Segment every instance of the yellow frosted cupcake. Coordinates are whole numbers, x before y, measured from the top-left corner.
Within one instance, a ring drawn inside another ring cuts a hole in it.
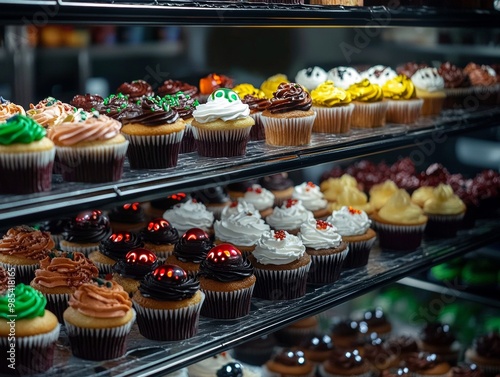
[[[390,198],[394,194],[398,191],[398,187],[394,182],[390,180],[386,180],[385,182],[378,184],[372,186],[369,191],[369,203],[373,206],[375,210],[379,210]]]
[[[356,179],[348,174],[344,174],[339,178],[334,178],[332,177],[320,183],[320,189],[323,193],[324,197],[328,202],[332,203],[337,201],[338,196],[341,194],[345,187],[357,187],[357,183]]]
[[[277,89],[280,84],[283,83],[288,83],[290,82],[286,75],[278,73],[278,74],[272,76],[265,80],[261,85],[260,90],[262,90],[267,98],[270,99],[272,98],[274,93]]]
[[[446,184],[440,184],[432,191],[432,197],[425,201],[423,208],[425,213],[429,219],[425,234],[435,238],[454,237],[459,229],[466,211],[466,207],[463,201],[454,193],[452,187]]]
[[[388,101],[384,101],[382,89],[379,85],[370,83],[369,79],[363,79],[363,80],[350,86],[347,91],[349,92],[355,106],[352,115],[351,127],[356,128],[372,128],[384,126],[386,122],[386,114],[388,105]]]
[[[439,74],[436,68],[423,68],[418,70],[417,70],[411,79],[415,86],[416,90],[416,94],[418,98],[422,98],[424,100],[421,111],[421,115],[437,115],[441,112],[446,96],[444,89],[444,80]]]
[[[312,109],[316,112],[316,118],[313,127],[313,132],[324,133],[346,133],[350,130],[351,124],[351,118],[354,106],[351,102],[351,95],[345,90],[335,87],[332,81],[326,81],[310,92],[313,103]]]
[[[399,189],[386,203],[378,212],[372,214],[372,219],[379,238],[379,244],[382,249],[402,251],[412,251],[420,246],[428,218],[420,207],[412,202],[408,193],[403,189]]]
[[[358,189],[357,187],[345,186],[342,191],[338,197],[336,202],[329,205],[329,209],[332,211],[338,210],[344,206],[351,207],[355,209],[363,211],[370,215],[374,212],[374,208],[372,204],[368,202],[368,198],[366,194]]]
[[[418,205],[422,208],[424,207],[425,202],[433,196],[433,193],[434,187],[430,186],[422,186],[417,189],[412,193],[411,198],[412,202]]]
[[[386,99],[388,99],[388,106],[386,116],[387,122],[391,122],[405,124],[414,123],[420,115],[424,100],[417,97],[415,87],[412,81],[404,75],[398,75],[398,76],[385,82],[385,83],[382,87],[383,94]]]

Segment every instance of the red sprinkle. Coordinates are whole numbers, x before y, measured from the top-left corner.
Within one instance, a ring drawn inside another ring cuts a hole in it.
[[[296,199],[288,199],[286,203],[286,208],[289,208],[296,204],[297,204],[298,200]]]
[[[354,215],[355,214],[361,214],[362,212],[363,211],[354,208],[350,206],[349,205],[348,210],[349,212]]]
[[[286,238],[286,234],[284,230],[277,230],[279,231],[275,231],[274,236],[275,239],[282,240]]]
[[[333,226],[332,224],[326,221],[322,220],[317,220],[316,223],[316,228],[319,230],[324,230],[328,228]]]

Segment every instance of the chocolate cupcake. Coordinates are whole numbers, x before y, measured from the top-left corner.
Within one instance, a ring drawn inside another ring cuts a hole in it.
[[[276,354],[262,366],[263,376],[277,376],[312,377],[315,371],[314,364],[309,361],[302,350],[294,349],[283,349],[282,351]]]
[[[141,107],[137,103],[133,102],[129,102],[129,97],[126,95],[120,93],[116,95],[112,94],[107,97],[103,99],[102,103],[97,105],[99,106],[95,109],[101,114],[103,114],[121,122],[126,118],[134,117],[142,113]],[[90,100],[90,104],[88,106],[92,105],[93,101]]]
[[[467,96],[472,93],[469,77],[463,70],[450,62],[447,61],[441,64],[441,65],[438,69],[438,73],[443,77],[446,96],[443,107],[445,108],[463,108],[465,105],[465,101]]]
[[[486,377],[493,377],[500,373],[500,334],[497,332],[491,332],[475,338],[472,347],[468,348],[465,353],[465,362],[473,363],[483,370]]]
[[[199,104],[198,100],[182,92],[178,92],[177,94],[169,95],[164,97],[169,101],[171,106],[179,115],[185,122],[186,127],[183,136],[179,153],[187,153],[196,151],[196,145],[192,128],[191,123],[193,119],[193,112]]]
[[[70,219],[68,218],[64,218],[60,219],[54,219],[46,220],[36,224],[36,228],[40,230],[40,231],[49,232],[51,237],[55,244],[54,248],[59,249],[59,243],[64,237],[65,231],[67,224]]]
[[[292,198],[294,188],[294,184],[292,180],[288,178],[288,173],[280,173],[276,174],[268,175],[259,179],[258,183],[264,188],[271,191],[275,197],[274,206],[280,207],[283,203]]]
[[[451,328],[448,324],[444,324],[437,322],[429,323],[421,330],[419,346],[420,350],[429,353],[434,353],[439,356],[442,360],[447,362],[451,365],[455,365],[457,363],[460,349],[459,345]]]
[[[436,354],[421,352],[417,353],[412,353],[407,356],[404,361],[404,364],[415,377],[424,377],[422,376],[431,377],[445,377],[452,367],[446,362],[441,360]]]
[[[327,360],[323,362],[319,369],[319,376],[324,377],[344,376],[355,377],[369,377],[371,374],[371,366],[369,362],[361,356],[357,349],[348,351],[339,349],[332,352]]]
[[[392,337],[387,340],[387,345],[392,354],[393,354],[397,357],[400,362],[410,353],[419,352],[419,347],[417,342],[415,338],[411,336],[407,335],[401,335]]]
[[[379,306],[376,309],[370,310],[364,312],[359,322],[359,331],[363,334],[369,334],[376,333],[380,338],[384,339],[388,338],[392,330],[392,326],[385,314],[383,310]]]
[[[170,95],[174,95],[180,92],[192,98],[197,98],[199,91],[197,87],[182,81],[169,79],[169,80],[164,81],[162,85],[157,89],[157,94],[161,96]]]
[[[368,360],[372,365],[375,368],[380,372],[397,366],[399,362],[399,358],[393,353],[387,343],[378,337],[372,337],[370,341],[364,344],[363,349],[363,354],[364,358]]]
[[[115,207],[107,213],[110,220],[113,231],[120,231],[137,232],[143,228],[146,224],[146,217],[145,212],[140,203],[136,202],[132,203],[128,203],[121,206]]]
[[[333,326],[331,332],[331,336],[333,341],[336,346],[346,349],[353,349],[358,344],[359,332],[359,325],[357,321],[348,319],[337,322]]]
[[[213,213],[215,220],[220,220],[221,214],[225,207],[231,204],[231,201],[228,194],[222,186],[216,186],[214,187],[194,192],[193,197],[198,201],[203,203],[209,211]]]
[[[139,233],[144,242],[144,246],[145,248],[154,252],[160,260],[165,260],[172,254],[175,245],[179,240],[179,235],[177,229],[172,226],[170,222],[162,218],[157,218],[150,221],[145,228],[142,229]]]
[[[104,98],[99,95],[95,94],[90,94],[88,93],[84,95],[75,95],[69,104],[77,108],[80,108],[88,112],[99,111],[103,104]]]
[[[482,370],[476,364],[472,363],[463,363],[463,362],[458,365],[453,367],[452,367],[447,376],[448,377],[484,377],[484,374]]]
[[[150,96],[154,96],[153,90],[150,84],[149,84],[143,80],[135,80],[129,83],[127,82],[122,83],[115,92],[123,94],[128,96],[130,102],[135,102],[143,99]]]
[[[314,363],[319,364],[325,361],[329,356],[332,351],[335,347],[331,337],[325,334],[321,336],[315,335],[311,336],[300,343],[299,347],[303,351],[306,358],[310,361]]]
[[[172,208],[177,204],[183,203],[191,199],[190,195],[183,192],[179,192],[177,193],[171,194],[163,198],[151,200],[145,210],[147,215],[152,219],[162,217],[165,211]]]

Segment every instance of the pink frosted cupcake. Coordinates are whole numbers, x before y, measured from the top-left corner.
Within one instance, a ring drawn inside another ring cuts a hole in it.
[[[78,109],[66,103],[64,103],[52,97],[48,97],[36,104],[37,105],[30,104],[30,108],[26,113],[26,115],[34,120],[45,128],[47,129],[68,121],[80,121],[82,117],[88,116],[82,109]]]
[[[369,79],[363,79],[362,81],[351,85],[347,91],[349,92],[355,106],[352,115],[351,126],[354,128],[374,128],[384,126],[386,122],[386,114],[388,105],[388,101],[384,101],[382,89],[379,85],[370,83]]]

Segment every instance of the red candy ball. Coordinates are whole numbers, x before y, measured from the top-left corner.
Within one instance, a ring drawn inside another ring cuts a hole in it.
[[[149,232],[157,232],[162,230],[163,229],[168,228],[166,229],[171,228],[171,224],[166,220],[162,218],[156,218],[148,223],[147,230]]]
[[[227,264],[233,261],[241,260],[242,256],[241,252],[233,245],[227,243],[223,243],[218,245],[211,249],[207,256],[207,260],[211,261],[212,263],[219,264]]]
[[[109,238],[112,242],[116,243],[125,242],[129,242],[131,238],[131,233],[127,232],[122,232],[124,233],[113,233]]]
[[[198,241],[202,241],[209,240],[209,235],[203,230],[199,228],[191,228],[186,231],[181,237],[187,241],[195,240]]]
[[[137,248],[128,252],[125,257],[127,264],[137,264],[150,265],[154,264],[157,260],[156,255],[152,251],[142,248]]]
[[[132,203],[128,203],[123,205],[123,209],[128,210],[134,211],[138,211],[140,208],[140,203],[136,202]]]
[[[187,273],[180,267],[176,265],[170,264],[165,264],[158,267],[154,270],[152,274],[155,279],[159,281],[171,281],[182,282],[187,279]]]
[[[109,223],[109,219],[104,215],[103,214],[101,210],[90,210],[88,211],[84,211],[79,213],[75,218],[76,223],[79,224],[88,223],[101,224],[99,223],[105,224]]]

